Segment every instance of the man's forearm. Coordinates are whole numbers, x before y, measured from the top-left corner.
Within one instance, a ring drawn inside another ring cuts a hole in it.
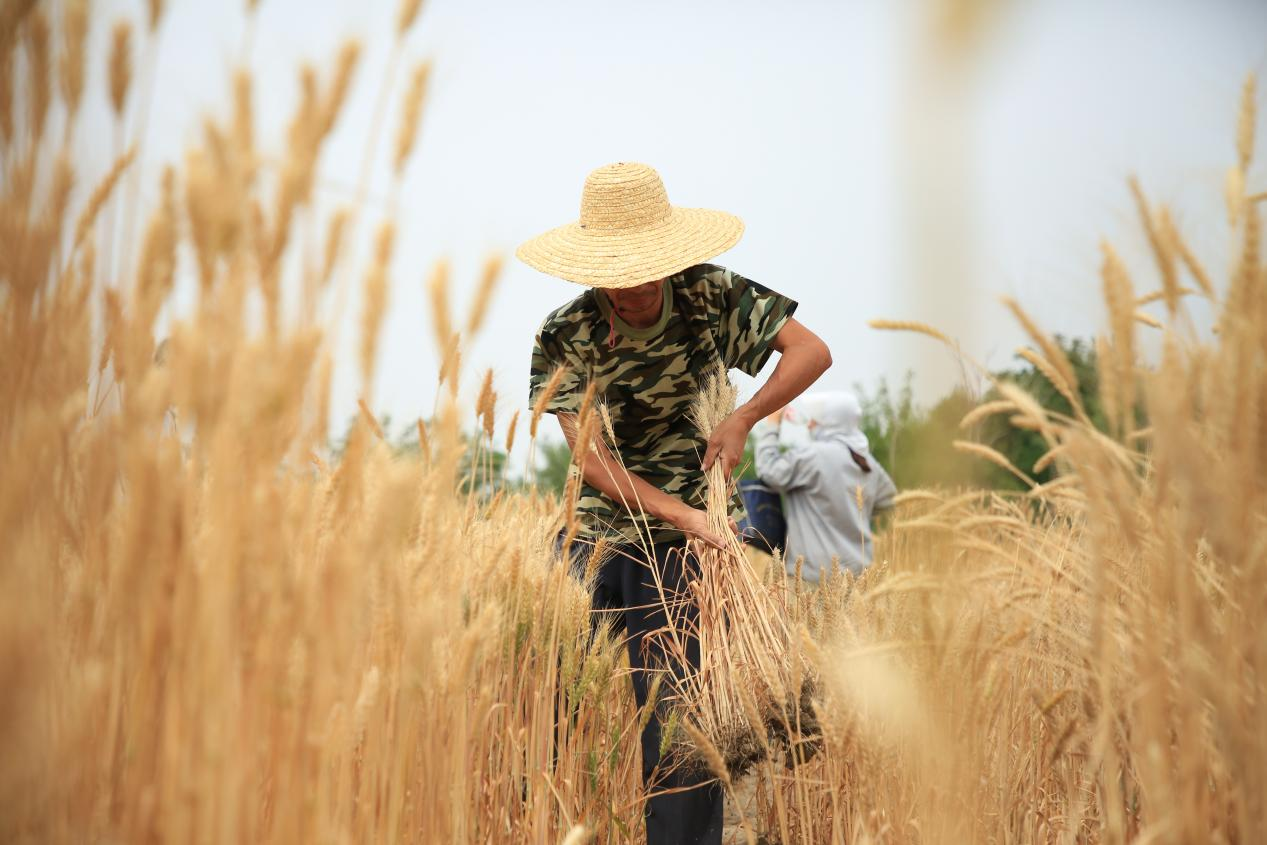
[[[681,500],[666,493],[635,474],[630,472],[614,457],[604,443],[594,443],[591,453],[583,462],[584,480],[613,501],[621,504],[634,515],[644,514],[673,525],[678,523],[685,505]]]
[[[815,337],[813,342],[798,343],[782,350],[777,364],[771,376],[752,398],[737,410],[750,428],[760,420],[794,400],[819,378],[831,364],[831,356],[825,345]]]
[[[767,382],[751,399],[720,423],[710,435],[702,466],[708,472],[719,458],[725,474],[729,476],[741,461],[746,439],[756,423],[771,412],[781,408],[797,397],[831,365],[831,355],[825,343],[795,319],[788,319],[770,345],[781,354],[776,368]]]
[[[634,515],[643,513],[656,519],[676,525],[681,519],[683,510],[688,507],[681,500],[666,493],[625,468],[601,440],[596,439],[591,446],[591,451],[582,463],[584,480],[613,501],[622,505]],[[559,421],[569,446],[575,451],[576,445],[576,421],[574,416],[559,414]]]

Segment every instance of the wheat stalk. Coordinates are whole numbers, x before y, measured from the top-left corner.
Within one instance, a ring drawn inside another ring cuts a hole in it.
[[[1028,347],[1023,347],[1017,350],[1016,354],[1028,362],[1049,381],[1070,404],[1076,413],[1080,413],[1082,409],[1081,399],[1074,392],[1074,388],[1066,382],[1062,373],[1057,371],[1055,367],[1044,357]]]
[[[1043,355],[1059,375],[1064,387],[1062,393],[1067,391],[1069,396],[1076,397],[1070,401],[1077,408],[1079,404],[1076,398],[1079,386],[1077,377],[1064,351],[1047,333],[1042,330],[1012,297],[1004,297],[1002,301],[1042,351]]]
[[[1109,308],[1111,343],[1107,347],[1110,353],[1108,360],[1112,369],[1112,378],[1118,401],[1113,413],[1120,425],[1129,427],[1129,416],[1134,403],[1134,393],[1135,341],[1134,334],[1135,315],[1133,286],[1124,264],[1110,245],[1102,243],[1103,261],[1101,271],[1104,298]]]
[[[67,136],[76,120],[83,97],[85,57],[88,23],[87,0],[68,0],[64,8],[62,29],[64,44],[59,61],[59,81],[63,100],[67,108]]]
[[[1164,207],[1154,216],[1136,176],[1129,179],[1129,187],[1136,204],[1138,213],[1161,276],[1163,296],[1169,314],[1173,318],[1178,308],[1181,294],[1177,274],[1175,240],[1167,235],[1175,230],[1168,211]]]
[[[1028,475],[1019,469],[1001,453],[986,445],[969,441],[955,440],[952,444],[953,448],[961,452],[982,458],[1004,469],[1026,483],[1031,487],[1036,486],[1036,482]]]
[[[132,79],[132,28],[130,22],[121,19],[115,25],[112,31],[111,44],[108,64],[109,100],[116,119],[121,121]]]
[[[365,279],[363,312],[361,326],[361,338],[360,361],[363,386],[369,391],[377,357],[379,331],[386,311],[389,292],[389,280],[388,275],[395,239],[395,227],[392,222],[386,221],[380,225],[376,236],[373,261]]]
[[[431,274],[427,282],[427,290],[429,295],[433,337],[439,350],[443,353],[454,343],[454,333],[451,320],[448,295],[449,285],[449,266],[447,261],[439,260],[433,266]]]
[[[951,347],[955,346],[951,339],[939,330],[925,323],[913,321],[906,321],[882,319],[873,319],[868,321],[868,325],[873,329],[893,331],[902,331],[918,333],[931,337]]]
[[[1251,73],[1246,79],[1243,85],[1241,101],[1238,117],[1236,144],[1238,160],[1238,168],[1242,174],[1248,173],[1253,156],[1255,126],[1256,122],[1256,76]]]
[[[396,26],[396,34],[398,39],[404,38],[415,22],[421,9],[422,0],[401,0],[398,10]]]
[[[163,18],[166,9],[165,0],[147,0],[147,15],[149,31],[152,36],[156,32]]]
[[[430,61],[423,61],[416,66],[402,101],[401,120],[397,135],[393,163],[394,170],[399,180],[415,144],[432,66]]]
[[[520,409],[516,409],[512,414],[507,428],[507,432],[505,440],[505,451],[508,455],[512,452],[515,440],[515,436],[517,424],[520,414]]]
[[[16,39],[12,23],[6,20],[2,22],[6,28],[0,31],[0,140],[4,141],[6,148],[11,143],[14,131],[13,96],[14,65],[15,55],[14,43]],[[2,13],[6,13],[13,7],[9,6]]]
[[[28,71],[30,78],[27,90],[30,115],[31,139],[37,144],[41,138],[52,95],[50,47],[51,36],[47,18],[42,10],[37,9],[31,16],[27,24],[27,36],[26,40]]]
[[[493,423],[495,411],[496,394],[493,388],[493,371],[490,367],[485,373],[478,395],[476,403],[476,418],[482,421],[482,427],[486,437],[491,441],[493,434]]]
[[[1215,291],[1208,274],[1187,244],[1168,213],[1161,218],[1162,235],[1172,244],[1173,249],[1195,280],[1203,293],[1210,300],[1215,300]],[[1182,294],[1188,289],[1181,289]]]
[[[323,282],[329,279],[339,259],[343,246],[347,227],[350,216],[350,210],[345,207],[337,210],[330,218],[325,239],[324,255],[319,276]]]
[[[994,400],[977,406],[967,413],[961,420],[958,426],[962,429],[969,429],[989,417],[1000,413],[1013,412],[1017,408],[1010,400]]]
[[[381,441],[386,441],[387,437],[374,415],[368,406],[364,397],[359,397],[357,401],[358,407],[362,418],[376,437]]]
[[[73,253],[83,242],[101,210],[107,202],[125,170],[134,162],[137,148],[133,147],[115,161],[111,169],[94,189],[76,222],[72,244]]]
[[[536,440],[539,421],[559,388],[562,381],[570,372],[565,365],[559,365],[552,373],[550,377],[538,395],[533,405],[530,423],[530,438]]]
[[[321,106],[311,113],[315,122],[309,124],[317,133],[318,139],[328,134],[336,122],[351,86],[353,77],[361,55],[361,46],[358,40],[350,39],[342,44],[335,65],[334,75]]]
[[[478,333],[485,319],[502,271],[504,260],[500,254],[492,254],[485,260],[476,292],[468,317],[466,331],[468,337],[473,337]]]

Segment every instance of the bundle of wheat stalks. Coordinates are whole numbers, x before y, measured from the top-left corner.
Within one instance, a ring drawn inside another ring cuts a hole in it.
[[[698,614],[690,627],[700,646],[700,669],[677,682],[676,695],[683,711],[683,722],[691,752],[725,781],[744,773],[752,764],[771,755],[771,737],[783,744],[789,757],[799,752],[795,740],[813,731],[814,718],[808,703],[808,691],[812,686],[808,666],[799,649],[800,633],[793,623],[787,592],[782,585],[765,583],[752,566],[731,528],[729,508],[734,485],[718,460],[707,472],[706,508],[711,532],[725,541],[722,548],[696,543],[698,577],[688,581],[689,601]],[[705,438],[735,409],[736,390],[723,369],[707,377],[692,407],[692,420]]]

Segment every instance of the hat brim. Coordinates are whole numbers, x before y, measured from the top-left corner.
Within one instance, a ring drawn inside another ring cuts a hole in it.
[[[708,260],[733,247],[743,235],[744,224],[738,217],[717,210],[673,207],[665,222],[632,232],[588,229],[575,222],[557,227],[522,244],[515,253],[518,258],[541,272],[576,283],[603,288],[626,288],[661,279]]]

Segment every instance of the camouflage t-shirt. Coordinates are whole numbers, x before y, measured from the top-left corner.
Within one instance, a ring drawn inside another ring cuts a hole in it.
[[[612,314],[606,295],[592,288],[550,314],[537,333],[531,361],[530,398],[533,406],[559,364],[568,368],[545,410],[551,413],[578,413],[588,380],[595,380],[596,399],[607,404],[620,458],[628,470],[667,493],[699,508],[704,503],[705,479],[701,464],[707,443],[688,416],[702,380],[721,364],[755,376],[769,359],[772,341],[794,312],[798,303],[715,264],[698,264],[665,280],[664,310],[656,326],[638,330]],[[681,532],[664,522],[633,513],[587,484],[581,488],[578,508],[584,537],[605,537],[634,544],[682,542]]]

